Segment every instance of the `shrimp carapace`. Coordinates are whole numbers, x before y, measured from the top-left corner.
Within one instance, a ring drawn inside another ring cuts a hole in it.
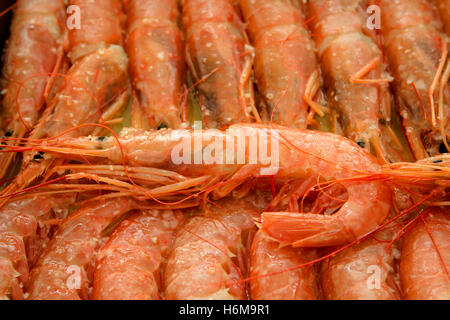
[[[294,127],[306,128],[307,124],[313,124],[314,120],[313,114],[318,113],[321,117],[326,112],[325,108],[315,101],[315,97],[320,91],[321,83],[321,77],[315,54],[314,44],[310,38],[300,4],[294,1],[282,0],[240,0],[240,6],[245,19],[252,44],[255,49],[255,61],[254,65],[255,73],[255,82],[266,106],[268,107],[268,115],[272,121],[278,124]]]

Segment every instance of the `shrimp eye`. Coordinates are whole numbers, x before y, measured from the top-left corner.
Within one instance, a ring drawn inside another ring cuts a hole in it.
[[[11,137],[13,135],[13,131],[11,130],[9,130],[5,133],[5,137]]]
[[[159,124],[161,125],[158,126],[158,130],[165,129],[166,129],[169,127],[163,122]]]
[[[359,139],[358,141],[357,139],[357,143],[360,147],[365,148],[365,142],[363,140]]]
[[[41,160],[44,159],[42,155],[40,154],[35,154],[33,158],[33,160],[38,161],[36,162],[40,162],[37,160]]]
[[[443,154],[444,153],[448,153],[448,151],[446,145],[445,146],[444,142],[441,142],[440,146],[439,147],[439,153]]]
[[[106,139],[106,137],[102,136],[100,137],[98,137],[97,140],[102,142],[103,141],[107,140]]]
[[[434,163],[440,163],[444,161],[442,159],[438,159],[431,162]]]

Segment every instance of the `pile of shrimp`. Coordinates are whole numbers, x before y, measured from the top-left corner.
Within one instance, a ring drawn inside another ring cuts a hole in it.
[[[449,0],[151,0],[19,0],[0,15],[12,11],[13,17],[4,55],[1,81],[0,218],[0,299],[148,300],[173,299],[385,300],[450,299],[450,123]]]

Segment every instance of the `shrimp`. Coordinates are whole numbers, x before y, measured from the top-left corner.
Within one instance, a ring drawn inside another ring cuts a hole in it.
[[[399,273],[404,297],[409,300],[436,300],[441,299],[446,300],[450,299],[450,279],[449,275],[450,265],[450,244],[448,236],[450,232],[450,223],[447,212],[436,207],[431,209],[428,214],[422,213],[417,225],[405,235],[403,239]]]
[[[112,299],[151,300],[160,299],[160,268],[166,256],[173,237],[173,233],[183,218],[181,211],[163,210],[147,210],[134,215],[121,223],[111,236],[107,243],[99,252],[95,269],[93,285],[93,299],[107,300]]]
[[[279,242],[271,239],[261,230],[256,233],[253,240],[250,259],[250,298],[256,300],[315,300],[320,299],[320,293],[317,281],[317,273],[312,265],[310,265],[287,272],[281,272],[302,264],[313,260],[317,258],[317,254],[314,250],[302,248],[280,247]]]
[[[371,237],[344,250],[338,253],[322,263],[321,282],[325,298],[329,300],[396,300],[400,299],[400,292],[396,284],[394,264],[394,257],[399,255],[398,249],[392,245],[393,233],[391,229],[384,228]]]
[[[36,124],[44,107],[52,77],[50,75],[59,69],[63,52],[63,40],[65,20],[65,8],[63,0],[30,0],[28,1],[19,1],[14,12],[14,17],[11,27],[11,36],[9,40],[4,59],[3,80],[1,84],[1,89],[3,97],[3,102],[1,130],[3,136],[14,138],[23,138]],[[0,157],[0,178],[4,177],[15,157],[15,153],[2,153]],[[18,141],[11,141],[12,146]]]
[[[184,47],[182,33],[177,24],[179,16],[176,0],[128,0],[126,10],[128,17],[128,32],[126,48],[130,58],[130,72],[137,98],[135,112],[133,112],[133,127],[150,129],[163,128],[179,128],[186,119],[186,113],[183,109],[183,101],[181,101],[184,81]]]
[[[442,21],[445,27],[446,34],[450,37],[450,1],[448,0],[435,0],[437,7],[438,7],[441,18]]]
[[[335,1],[321,0],[313,0],[308,2],[308,14],[311,21],[311,26],[317,48],[324,80],[324,88],[329,106],[338,117],[338,121],[346,136],[356,142],[362,147],[375,153],[382,162],[394,162],[399,160],[395,152],[395,146],[391,140],[399,140],[390,128],[391,116],[391,95],[389,89],[390,76],[387,72],[382,52],[365,28],[365,16],[362,10],[362,2],[358,0],[339,0]],[[394,136],[383,134],[384,130]],[[380,122],[386,124],[381,126]]]
[[[315,112],[323,116],[325,109],[313,100],[320,87],[320,73],[315,56],[314,45],[305,26],[302,10],[297,2],[284,0],[241,0],[240,4],[245,20],[248,24],[248,30],[252,43],[255,48],[255,81],[269,111],[273,115],[271,119],[278,124],[295,127],[306,128],[308,121],[313,122],[308,117],[308,105]]]
[[[450,92],[447,84],[450,71],[449,65],[444,72],[444,67],[448,52],[447,44],[437,10],[431,1],[425,0],[400,0],[396,1],[380,0],[374,0],[373,3],[381,7],[382,32],[384,39],[384,45],[390,68],[395,78],[394,85],[398,107],[408,141],[416,158],[421,159],[439,154],[449,148],[446,138],[449,134],[450,122],[450,103],[448,99]],[[439,91],[439,100],[434,99]]]
[[[254,106],[253,97],[253,85],[251,75],[253,60],[251,53],[246,51],[249,46],[245,31],[244,25],[234,5],[234,0],[182,0],[182,7],[183,24],[186,44],[186,61],[199,91],[199,101],[202,107],[202,116],[205,127],[220,128],[235,123],[252,121],[255,117],[259,117]]]
[[[351,242],[377,227],[386,217],[391,205],[391,194],[389,188],[382,179],[382,171],[375,158],[366,151],[346,138],[332,134],[272,125],[243,124],[231,126],[226,132],[213,129],[209,130],[164,130],[160,132],[128,129],[122,131],[121,137],[113,137],[98,139],[98,137],[70,138],[62,137],[54,139],[47,147],[44,142],[34,148],[67,158],[94,161],[108,159],[114,164],[123,164],[134,167],[151,167],[174,171],[201,183],[220,181],[218,185],[210,191],[214,197],[224,197],[244,183],[256,179],[262,179],[268,174],[273,176],[273,185],[278,186],[306,178],[321,179],[330,183],[337,180],[345,187],[348,195],[342,202],[342,206],[332,215],[322,215],[306,213],[266,212],[262,214],[262,229],[272,237],[286,244],[303,247],[339,245]],[[267,143],[267,150],[271,150],[271,159],[254,159],[255,154],[251,147],[255,145],[255,139],[260,139],[260,143]],[[166,188],[164,194],[178,193],[179,189]],[[354,178],[362,174],[373,178]],[[199,153],[203,153],[205,158],[198,160]],[[75,175],[80,178],[86,176],[79,172]],[[133,192],[141,190],[131,185]],[[146,195],[146,191],[142,190],[142,197]],[[191,150],[195,138],[195,147]]]
[[[258,212],[252,204],[245,200],[230,198],[220,202],[219,207],[208,208],[203,212],[195,212],[185,223],[177,234],[167,262],[165,273],[165,292],[167,299],[219,299],[223,300],[236,299],[247,299],[244,280],[246,270],[245,261],[248,254],[248,249],[246,245],[246,239],[255,227],[253,217],[257,216]]]
[[[75,126],[82,124],[110,120],[124,105],[128,96],[128,88],[127,57],[123,49],[120,45],[122,41],[122,29],[121,24],[122,16],[120,0],[100,0],[96,1],[82,0],[73,0],[70,4],[77,5],[84,14],[81,28],[69,31],[70,49],[68,55],[72,61],[72,65],[64,78],[67,79],[64,84],[57,92],[41,119],[30,135],[30,139],[44,139],[62,133]],[[22,190],[44,173],[53,164],[53,158],[39,154],[33,154],[28,152],[24,156],[24,162],[21,171],[15,179],[2,193],[5,195]],[[70,135],[75,136],[86,135],[92,133],[96,127],[82,127],[76,131],[70,131]],[[4,205],[6,197],[0,203]]]
[[[32,300],[52,299],[87,299],[90,282],[87,276],[87,270],[90,265],[103,237],[102,232],[113,220],[130,211],[137,208],[136,202],[126,197],[111,199],[105,199],[86,204],[68,217],[59,227],[57,231],[34,267],[31,271],[30,278],[30,284],[28,288],[28,298]]]
[[[37,242],[37,230],[44,217],[52,212],[59,212],[64,215],[69,205],[76,199],[73,195],[60,195],[57,197],[50,195],[29,195],[19,199],[14,199],[0,210],[0,266],[0,299],[10,298],[19,299],[23,298],[22,285],[28,283],[29,269],[29,265],[28,261],[33,260],[40,252],[29,252],[29,243],[33,241]]]

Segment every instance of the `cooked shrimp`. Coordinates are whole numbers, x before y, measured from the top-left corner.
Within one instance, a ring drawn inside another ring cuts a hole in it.
[[[211,207],[204,211],[197,212],[185,222],[177,234],[175,241],[168,259],[165,271],[165,292],[167,299],[247,299],[244,279],[249,248],[246,245],[247,236],[255,229],[253,218],[257,216],[258,212],[252,204],[247,201],[230,198],[220,202],[218,207]]]
[[[450,104],[448,100],[450,92],[447,84],[450,71],[450,67],[444,68],[448,53],[447,42],[442,31],[442,27],[437,10],[431,1],[425,0],[374,0],[374,3],[380,6],[381,10],[382,26],[381,31],[384,38],[384,45],[391,70],[395,78],[394,85],[399,110],[407,137],[416,158],[420,159],[435,155],[448,149],[446,138],[450,132]],[[439,99],[435,98],[439,95]]]
[[[383,161],[399,161],[398,157],[393,149],[395,145],[392,140],[398,141],[393,131],[389,130],[391,119],[391,95],[389,89],[390,76],[386,70],[382,52],[365,28],[366,17],[360,0],[339,0],[335,1],[321,0],[310,0],[308,4],[308,11],[314,40],[318,49],[321,68],[324,79],[324,88],[329,106],[337,115],[338,121],[346,136],[356,142],[362,147],[373,152]],[[392,133],[394,138],[387,134],[382,134],[384,131]],[[380,121],[386,124],[380,126]]]
[[[150,129],[163,128],[179,128],[186,120],[186,113],[183,109],[184,103],[182,99],[185,67],[184,60],[184,46],[182,33],[177,24],[179,14],[176,0],[127,0],[126,10],[128,17],[127,53],[130,59],[130,71],[134,89],[136,93],[136,106],[133,113],[133,127]]]
[[[136,209],[136,202],[127,198],[123,197],[112,199],[100,200],[95,203],[82,206],[79,210],[72,214],[62,223],[31,272],[30,285],[28,289],[29,299],[41,300],[46,299],[87,299],[90,282],[87,276],[87,269],[93,262],[93,258],[103,238],[102,231],[116,218],[131,210]]]
[[[234,5],[234,0],[182,0],[182,7],[183,24],[186,43],[186,59],[191,73],[197,85],[199,92],[199,100],[202,107],[202,116],[206,127],[216,127],[220,128],[235,123],[248,122],[258,116],[254,108],[253,95],[253,85],[251,77],[253,58],[249,51],[244,25]]]
[[[450,266],[450,243],[449,239],[450,229],[450,221],[448,216],[448,212],[438,208],[433,208],[427,216],[418,219],[418,224],[403,237],[402,250],[399,273],[404,297],[409,300],[436,300],[441,299],[446,300],[450,300],[450,278],[449,274]]]
[[[3,266],[0,269],[0,299],[10,298],[19,299],[23,298],[22,285],[27,283],[29,274],[29,265],[27,258],[33,260],[38,253],[34,252],[27,252],[27,241],[35,239],[40,223],[44,221],[43,217],[55,211],[67,212],[68,207],[76,198],[72,195],[66,195],[53,196],[39,195],[35,196],[31,195],[18,199],[13,200],[0,210],[0,264]]]
[[[31,0],[27,1],[18,1],[11,26],[11,34],[4,57],[3,79],[0,89],[4,95],[2,105],[2,118],[1,131],[3,136],[15,138],[23,138],[35,125],[39,119],[51,84],[51,74],[58,71],[63,53],[63,38],[65,22],[65,6],[63,0]],[[2,153],[0,157],[0,178],[5,177],[16,153]],[[12,146],[18,141],[11,141]]]
[[[128,90],[127,58],[123,49],[120,45],[122,41],[122,31],[121,22],[123,14],[121,10],[121,4],[119,0],[72,0],[71,4],[78,5],[83,13],[81,29],[74,29],[69,31],[70,46],[69,55],[73,63],[65,77],[66,81],[58,90],[43,116],[29,137],[35,139],[44,139],[59,134],[81,124],[110,120],[112,116],[118,113],[127,100]],[[7,195],[22,190],[44,173],[54,160],[50,157],[26,153],[21,171],[14,181],[2,193]],[[73,136],[86,135],[92,133],[96,127],[84,127],[69,133]],[[0,203],[4,204],[8,198],[4,198]]]
[[[315,251],[311,249],[286,247],[281,247],[279,242],[271,239],[261,230],[256,233],[252,244],[250,260],[250,298],[256,300],[315,300],[320,299],[320,293],[318,283],[318,276],[312,265],[310,265],[292,270],[288,269],[314,260],[318,256]]]
[[[147,210],[134,215],[121,223],[111,236],[107,243],[100,251],[97,259],[93,285],[93,299],[110,300],[124,299],[133,300],[151,300],[160,299],[161,281],[161,267],[167,255],[169,246],[172,240],[174,231],[183,218],[181,212],[169,210]]]
[[[314,44],[311,40],[305,25],[303,13],[298,2],[286,0],[240,0],[240,6],[248,26],[248,30],[252,43],[255,48],[255,81],[268,109],[271,119],[278,124],[295,127],[305,128],[312,120],[308,118],[308,105],[315,112],[323,116],[325,111],[323,107],[313,100],[320,87],[320,73],[314,51]]]
[[[337,245],[350,242],[372,230],[385,219],[390,207],[391,195],[388,187],[381,179],[371,178],[354,180],[354,176],[362,173],[374,176],[381,172],[375,158],[348,139],[332,134],[277,126],[255,125],[232,125],[227,132],[216,130],[165,130],[161,132],[146,132],[129,129],[122,132],[122,136],[117,140],[113,137],[102,139],[96,137],[74,138],[61,137],[52,141],[52,146],[35,146],[36,150],[57,153],[62,156],[81,160],[85,157],[93,160],[108,159],[114,163],[142,167],[152,167],[170,170],[194,179],[202,177],[212,182],[223,180],[215,189],[211,189],[216,197],[222,197],[230,193],[233,189],[247,181],[273,174],[274,185],[281,185],[305,178],[320,178],[326,181],[339,180],[346,189],[348,196],[342,203],[341,208],[331,215],[281,212],[264,213],[262,217],[262,229],[271,236],[285,243],[304,247]],[[259,138],[261,143],[268,143],[268,150],[273,148],[271,159],[253,159],[255,155],[245,137]],[[166,188],[164,194],[178,193],[179,189]],[[204,154],[205,158],[196,163],[200,152]],[[212,154],[216,147],[219,148],[215,159]],[[195,146],[193,153],[191,147],[195,136]],[[133,192],[140,190],[131,185]],[[78,173],[77,177],[83,177],[83,173]],[[202,185],[206,180],[198,180]],[[191,154],[197,154],[194,160]]]

